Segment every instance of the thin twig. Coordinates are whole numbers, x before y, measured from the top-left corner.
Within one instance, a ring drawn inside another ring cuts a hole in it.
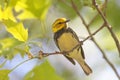
[[[52,53],[44,53],[43,51],[39,51],[39,56],[34,57],[32,58],[37,58],[42,59],[43,57],[47,57],[51,55],[59,55],[57,54],[67,55],[68,54],[78,47],[82,45],[81,41],[80,43],[75,46],[75,47],[68,51],[64,51],[60,52],[57,51]]]
[[[102,53],[102,55],[106,62],[108,63],[115,73],[118,79],[120,80],[120,78],[119,73],[118,73],[116,68],[115,67],[110,61],[107,57],[105,53],[100,47],[96,41],[94,41],[94,42],[99,49]]]
[[[95,20],[97,18],[98,14],[96,14],[90,21],[87,25],[89,28],[90,26]]]
[[[71,52],[75,49],[80,46],[87,40],[97,33],[103,28],[104,28],[104,24],[92,34],[84,39],[85,40],[80,41],[79,44],[78,44],[70,50],[68,51],[58,52],[58,51],[51,53],[44,53],[43,51],[39,51],[39,56],[36,56],[36,58],[37,58],[42,59],[40,58],[46,57],[51,55],[55,55],[59,54],[66,55]],[[33,57],[28,57],[31,58],[35,58],[35,57],[31,56]],[[30,53],[29,52],[29,54],[30,54]],[[29,55],[28,54],[28,56],[29,56]]]
[[[87,25],[85,21],[79,12],[79,11],[73,1],[74,0],[71,0],[71,5],[72,3],[73,8],[78,15],[81,19],[87,30],[89,34],[89,36],[90,34],[92,38],[91,39],[96,45],[99,49],[101,52],[103,56],[103,57],[107,63],[108,63],[115,73],[118,78],[118,80],[119,78],[120,80],[119,75],[115,67],[114,66],[109,60],[105,54],[105,52],[103,51],[95,40],[94,37],[93,37],[88,25]],[[105,18],[105,20],[106,20],[106,19]],[[105,23],[106,23],[106,22],[105,21]]]
[[[95,0],[93,0],[93,4],[98,12],[105,23],[105,24],[111,35],[114,40],[119,53],[119,57],[120,55],[120,44],[114,32],[113,31],[111,26],[108,22],[102,11],[100,10]]]
[[[28,59],[22,62],[17,65],[12,69],[11,69],[9,73],[16,69],[17,68],[22,64],[23,64],[28,61],[32,59],[31,58],[29,59]]]
[[[101,10],[104,11],[104,15],[106,15],[106,10],[107,6],[106,6],[108,1],[106,0],[105,1],[100,7]],[[87,26],[91,27],[89,26],[95,21],[99,14],[97,13],[90,21]]]
[[[59,54],[66,55],[71,52],[75,49],[80,46],[87,40],[92,37],[94,37],[92,36],[99,32],[103,27],[104,29],[104,24],[92,34],[84,39],[85,40],[80,41],[79,44],[78,44],[70,50],[68,51],[58,52],[58,51],[51,53],[44,53],[43,51],[39,51],[39,56],[36,56],[37,59],[38,58],[42,59],[40,58],[45,57],[52,55],[56,55]],[[32,56],[31,58],[35,58],[35,57]],[[29,55],[28,54],[28,56],[29,56]]]
[[[105,16],[106,16],[106,12],[108,0],[105,0],[104,4],[101,6],[104,6],[104,10],[102,10]]]
[[[101,30],[102,30],[103,27],[104,29],[104,23],[102,26],[93,33],[84,39],[82,42],[84,42],[95,35],[97,33]]]

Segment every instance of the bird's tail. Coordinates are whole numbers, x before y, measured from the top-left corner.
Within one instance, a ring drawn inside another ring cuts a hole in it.
[[[85,62],[80,63],[82,62],[79,63],[86,75],[90,75],[88,74],[92,73],[92,69],[88,66],[86,62],[84,61]]]
[[[92,73],[92,70],[87,64],[84,60],[83,56],[81,55],[82,54],[77,52],[79,51],[75,49],[74,52],[70,53],[69,56],[70,57],[74,59],[79,63],[86,75],[90,75],[88,74]]]

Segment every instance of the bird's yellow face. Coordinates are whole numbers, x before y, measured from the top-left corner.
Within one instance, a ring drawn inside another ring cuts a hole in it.
[[[58,19],[53,23],[52,28],[53,32],[55,33],[60,30],[67,27],[67,24],[66,23],[70,20],[68,20],[65,18],[60,18]]]

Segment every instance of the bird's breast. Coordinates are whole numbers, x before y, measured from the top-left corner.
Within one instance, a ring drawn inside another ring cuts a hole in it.
[[[72,49],[78,44],[79,44],[79,42],[74,36],[72,33],[68,32],[69,33],[64,33],[57,39],[58,43],[58,45],[61,51],[68,51]]]

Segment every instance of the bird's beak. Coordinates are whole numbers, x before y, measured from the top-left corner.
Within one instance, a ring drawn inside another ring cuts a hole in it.
[[[70,20],[69,19],[64,22],[66,23],[70,21]]]
[[[63,22],[61,23],[66,23],[70,21],[69,19]]]

